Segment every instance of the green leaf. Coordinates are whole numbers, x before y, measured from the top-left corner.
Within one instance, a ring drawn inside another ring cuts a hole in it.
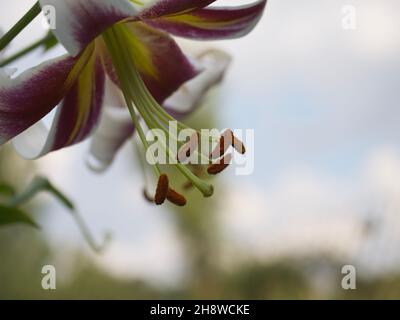
[[[45,177],[36,177],[22,192],[15,195],[8,203],[8,204],[13,211],[18,210],[14,208],[25,203],[30,200],[41,192],[45,192],[49,193],[57,199],[63,205],[68,209],[75,221],[83,236],[91,248],[96,252],[101,252],[106,246],[110,240],[110,235],[106,234],[101,245],[97,244],[88,227],[76,209],[72,201],[67,197]],[[26,219],[28,218],[31,223],[33,222],[30,218],[25,215],[21,216],[21,211],[19,217]]]
[[[70,200],[57,188],[53,185],[51,183],[47,178],[41,177],[36,177],[28,186],[26,189],[14,196],[8,204],[11,206],[18,206],[30,200],[34,197],[41,192],[48,192],[51,194],[65,206],[69,209],[73,211],[75,207],[71,200]]]
[[[14,196],[16,192],[14,188],[13,187],[9,185],[4,183],[0,183],[0,194],[4,195],[8,197]]]
[[[45,39],[43,41],[42,45],[44,49],[45,52],[53,48],[58,44],[58,40],[57,39],[53,34],[50,30]]]
[[[23,211],[17,208],[12,207],[3,205],[0,204],[0,227],[3,226],[13,224],[17,224],[19,223],[28,225],[39,229],[38,225]]]

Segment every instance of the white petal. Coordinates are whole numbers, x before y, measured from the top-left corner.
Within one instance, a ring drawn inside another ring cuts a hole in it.
[[[46,126],[44,121],[40,121],[35,124],[11,140],[15,149],[23,158],[28,159],[36,159],[50,151],[53,144],[51,137],[49,128]],[[50,139],[49,141],[48,136]]]
[[[139,11],[138,7],[128,0],[39,0],[51,27],[54,27],[53,32],[59,41],[67,50],[71,55],[75,56],[95,38],[109,27],[117,22],[129,17],[136,15]]]
[[[105,105],[99,126],[93,136],[90,147],[89,155],[87,159],[87,164],[89,168],[96,172],[101,172],[106,170],[115,158],[115,156],[124,143],[132,136],[134,129],[130,115],[123,98],[122,94],[118,88],[109,80],[107,86]]]
[[[181,88],[165,101],[164,106],[169,109],[174,113],[185,115],[193,111],[200,103],[205,94],[215,85],[221,82],[225,73],[231,62],[231,57],[225,52],[218,50],[209,50],[198,56],[198,64],[205,70],[198,75],[198,76],[184,84]]]

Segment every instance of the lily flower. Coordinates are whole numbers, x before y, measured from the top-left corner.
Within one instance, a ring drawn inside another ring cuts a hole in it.
[[[96,172],[102,172],[108,168],[123,145],[135,132],[130,115],[128,111],[121,91],[112,82],[108,80],[107,85],[107,90],[104,103],[105,107],[103,110],[99,124],[92,137],[90,144],[89,156],[87,162],[89,168]],[[226,53],[220,50],[211,49],[199,54],[194,58],[197,64],[202,68],[202,72],[194,78],[183,84],[180,88],[164,101],[163,106],[166,110],[178,120],[184,119],[196,110],[201,104],[202,99],[213,86],[221,82],[227,69],[231,62],[231,57]]]
[[[263,12],[267,0],[260,0],[248,5],[233,7],[207,7],[216,0],[63,0],[39,0],[42,7],[50,5],[55,7],[57,28],[53,32],[57,39],[68,51],[67,55],[48,61],[14,78],[0,71],[0,145],[16,137],[16,147],[25,158],[34,159],[56,150],[81,142],[93,133],[103,115],[104,94],[110,82],[120,90],[130,114],[132,124],[146,149],[145,129],[160,129],[169,134],[166,128],[170,121],[176,120],[168,105],[168,98],[174,99],[174,93],[179,94],[179,88],[202,74],[202,67],[185,56],[173,39],[171,35],[196,39],[224,39],[244,36],[254,28]],[[156,195],[159,204],[177,197],[159,166],[155,164],[154,170],[159,182]],[[213,186],[200,179],[182,164],[178,162],[177,169],[206,196],[212,196]],[[48,132],[40,120],[52,111],[59,104],[51,128]],[[187,128],[183,123],[178,122],[179,129]],[[165,146],[167,154],[171,151]]]

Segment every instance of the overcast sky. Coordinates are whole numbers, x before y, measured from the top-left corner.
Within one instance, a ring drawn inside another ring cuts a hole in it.
[[[328,248],[342,252],[354,263],[364,261],[378,269],[398,261],[400,229],[400,133],[399,129],[400,37],[400,3],[396,0],[269,0],[266,13],[256,30],[244,39],[209,44],[203,43],[196,45],[201,47],[216,46],[233,54],[234,63],[219,91],[218,115],[222,127],[255,129],[255,174],[244,177],[235,177],[232,170],[225,178],[231,186],[220,215],[225,227],[227,245],[264,257],[282,253],[307,252]],[[50,155],[41,161],[41,169],[73,197],[98,235],[104,230],[114,231],[114,242],[99,263],[119,273],[141,275],[162,280],[178,274],[182,267],[182,251],[168,215],[162,210],[148,206],[141,198],[140,184],[134,183],[142,177],[128,164],[130,148],[124,148],[113,167],[102,177],[95,176],[87,170],[83,161],[87,144]],[[79,241],[73,222],[53,204],[49,210],[55,213],[46,232],[55,241]],[[360,243],[361,221],[372,212],[374,217],[384,217],[385,222],[377,236],[366,243]],[[9,2],[7,10],[1,10],[0,27],[8,28],[33,1],[22,0]],[[356,30],[343,29],[343,8],[349,4],[356,9]],[[16,41],[14,50],[44,31],[38,21]],[[31,66],[43,59],[35,54],[16,65],[21,69]],[[52,51],[52,56],[62,53],[63,48]],[[220,3],[238,3],[227,0]]]

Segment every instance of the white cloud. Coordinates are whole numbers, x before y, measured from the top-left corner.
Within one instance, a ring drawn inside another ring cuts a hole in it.
[[[164,228],[159,234],[150,236],[145,243],[125,242],[114,241],[103,255],[94,256],[94,261],[102,268],[117,277],[124,278],[129,278],[144,279],[158,286],[171,286],[182,280],[185,274],[184,265],[185,267],[185,261],[182,255],[182,248],[179,247],[179,242],[174,237],[172,233],[168,233]]]
[[[363,270],[378,272],[386,271],[399,266],[400,260],[399,248],[400,234],[400,154],[397,148],[390,146],[383,146],[372,150],[363,160],[353,178],[345,177],[337,177],[310,169],[297,169],[286,171],[275,183],[257,187],[253,185],[232,188],[229,197],[229,206],[224,208],[221,221],[225,227],[225,240],[234,244],[237,250],[265,258],[285,255],[312,254],[319,252],[330,252],[350,262],[358,262]],[[373,223],[372,228],[366,230],[367,224]]]
[[[353,37],[355,47],[359,47],[361,53],[366,54],[370,54],[377,58],[386,58],[387,55],[392,55],[397,52],[400,45],[400,29],[398,25],[399,14],[398,16],[399,4],[397,1],[382,1],[378,2],[374,1],[359,1],[356,6],[358,19],[359,31],[358,29],[354,38]]]
[[[300,170],[295,170],[278,179],[277,184],[257,188],[250,186],[244,186],[231,190],[229,206],[223,210],[222,222],[226,229],[228,239],[244,252],[249,252],[258,256],[270,257],[277,255],[309,253],[327,250],[341,251],[346,254],[353,249],[353,243],[359,232],[359,217],[344,189],[330,179],[319,176],[314,173]]]

